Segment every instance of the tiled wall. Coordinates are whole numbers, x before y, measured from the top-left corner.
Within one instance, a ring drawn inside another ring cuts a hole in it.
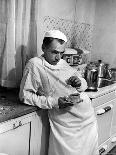
[[[67,37],[68,38],[67,47],[72,47],[84,49],[90,51],[92,50],[92,43],[93,29],[93,25],[92,25],[85,23],[80,23],[73,21],[63,19],[59,18],[52,17],[48,16],[45,16],[44,19],[44,30],[47,31],[51,29],[58,29],[62,31]]]

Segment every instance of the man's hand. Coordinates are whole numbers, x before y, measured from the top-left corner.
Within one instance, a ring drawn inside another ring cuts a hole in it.
[[[84,100],[80,98],[80,94],[78,93],[74,94],[71,94],[67,97],[59,97],[58,101],[59,109],[63,109],[69,107],[70,107],[83,101]]]
[[[37,92],[36,93],[37,96],[45,96],[45,94],[42,88],[40,87],[39,87]]]
[[[67,80],[67,84],[73,86],[71,87],[75,87],[76,88],[81,86],[81,80],[76,76],[72,76]]]
[[[62,109],[73,106],[74,105],[70,98],[68,97],[59,97],[58,101],[59,109]]]

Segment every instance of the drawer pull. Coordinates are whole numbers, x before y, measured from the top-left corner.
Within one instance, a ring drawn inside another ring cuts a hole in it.
[[[22,126],[22,122],[20,120],[18,124],[13,123],[15,124],[13,124],[13,129],[15,129],[21,126]]]
[[[107,145],[104,145],[99,151],[99,155],[100,155],[106,151],[107,149]]]
[[[115,143],[116,141],[116,137],[113,137],[111,141],[113,143]]]
[[[100,109],[97,111],[97,115],[101,115],[105,113],[105,110],[104,109]]]
[[[108,105],[110,106],[106,106],[105,108],[100,109],[97,111],[97,115],[101,115],[111,110],[113,106],[114,105]]]

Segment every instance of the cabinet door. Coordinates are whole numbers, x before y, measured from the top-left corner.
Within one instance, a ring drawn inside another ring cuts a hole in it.
[[[29,147],[29,133],[30,127],[29,123],[27,124],[26,124],[22,126],[12,130],[8,131],[4,133],[0,134],[0,152],[5,153],[9,155],[28,155]]]
[[[14,119],[10,121],[6,122],[0,124],[0,153],[5,153],[9,155],[29,155],[30,153],[30,135],[31,123],[31,119],[25,115],[24,119],[22,116],[21,118],[19,117],[18,119]]]
[[[110,136],[111,123],[113,111],[113,102],[115,101],[111,101],[107,103],[102,105],[102,106],[97,107],[95,110],[98,124],[98,132],[99,140],[98,138],[99,144],[100,145],[107,140]]]

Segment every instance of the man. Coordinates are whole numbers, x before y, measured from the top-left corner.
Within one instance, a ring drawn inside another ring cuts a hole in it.
[[[65,47],[67,40],[66,36],[58,30],[52,30],[47,32],[46,31],[44,38],[42,46],[43,56],[39,57],[32,58],[26,65],[20,87],[20,92],[19,94],[20,100],[27,104],[37,106],[43,109],[48,109],[48,114],[51,128],[50,132],[49,145],[49,155],[98,155],[97,144],[98,137],[97,132],[97,125],[93,107],[91,105],[91,101],[87,95],[84,91],[87,87],[87,83],[76,70],[67,64],[65,60],[61,59],[63,54],[65,50]]]

